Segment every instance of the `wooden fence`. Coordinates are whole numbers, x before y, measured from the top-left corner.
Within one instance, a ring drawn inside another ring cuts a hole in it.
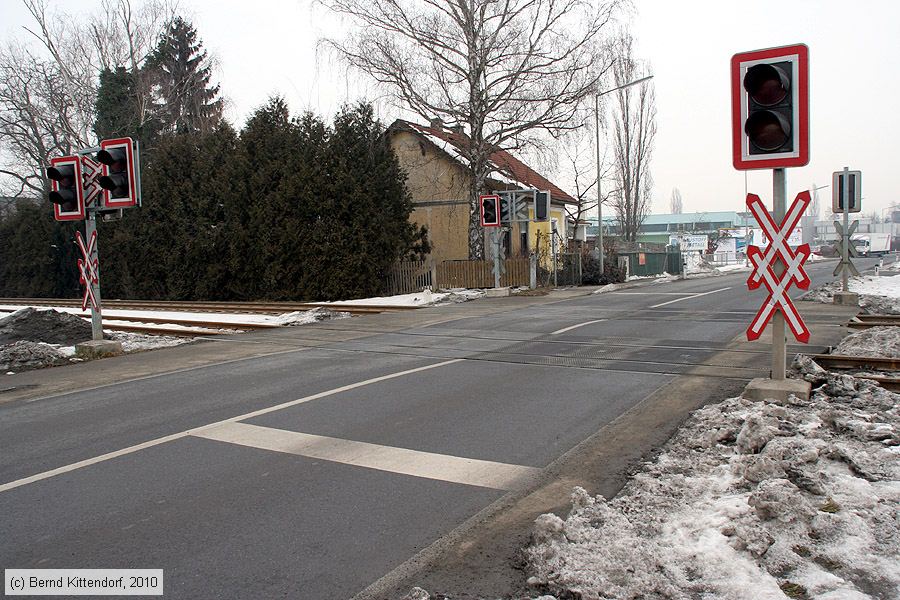
[[[493,261],[451,260],[435,264],[431,261],[425,261],[403,261],[395,263],[383,281],[383,292],[390,295],[414,293],[429,287],[435,290],[443,288],[489,288],[494,287]],[[501,276],[500,287],[528,286],[530,281],[530,260],[526,258],[513,258],[504,260],[505,273]]]
[[[493,261],[462,260],[442,261],[437,268],[437,280],[440,288],[490,288],[494,287]],[[501,277],[500,287],[515,286],[528,286],[530,278],[530,262],[528,258],[515,258],[503,260],[505,271]]]
[[[427,287],[436,289],[433,277],[432,261],[425,260],[421,261],[400,261],[394,264],[382,283],[384,293],[388,295],[394,295],[414,293],[421,291]]]

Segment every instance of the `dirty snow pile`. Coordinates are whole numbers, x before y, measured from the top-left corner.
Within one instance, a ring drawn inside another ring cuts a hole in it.
[[[437,305],[461,303],[481,298],[486,296],[486,291],[482,289],[453,288],[444,290],[444,293],[439,295],[443,296],[434,303]],[[528,288],[523,288],[527,290]]]
[[[352,314],[342,311],[336,311],[321,307],[305,311],[296,311],[279,315],[273,322],[276,324],[284,326],[296,326],[328,320],[350,318]]]
[[[844,338],[832,353],[838,355],[867,357],[900,358],[900,334],[894,326],[882,326],[861,330]]]
[[[74,315],[50,309],[28,307],[14,312],[0,319],[0,372],[12,372],[61,365],[80,361],[74,355],[76,343],[91,339],[92,328],[90,323]],[[104,331],[105,338],[120,341],[126,353],[178,345],[188,343],[192,339],[167,336],[145,335],[134,333]]]
[[[823,372],[824,383],[808,402],[792,398],[784,403],[733,398],[698,410],[663,449],[658,459],[644,466],[614,499],[608,501],[576,487],[571,514],[564,520],[550,513],[537,518],[532,546],[527,551],[532,589],[556,598],[741,599],[811,598],[826,600],[900,597],[900,447],[899,396],[866,380]]]
[[[850,291],[859,294],[859,304],[868,314],[900,314],[900,276],[894,275],[887,276],[870,276],[850,277],[848,281]],[[829,303],[833,302],[834,293],[843,290],[841,281],[834,281],[809,291],[801,296],[801,300]],[[900,264],[900,262],[891,265]]]

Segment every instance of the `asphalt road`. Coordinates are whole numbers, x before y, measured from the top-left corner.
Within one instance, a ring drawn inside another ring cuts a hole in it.
[[[283,349],[267,356],[235,359],[65,393],[0,404],[0,568],[163,568],[168,598],[351,598],[498,499],[532,485],[555,460],[659,389],[686,373],[736,385],[769,372],[765,344],[723,353],[744,330],[765,295],[745,289],[746,272],[724,276],[651,285],[558,301],[488,300],[394,316],[367,317],[309,327],[268,331],[192,346],[192,353],[215,353],[229,344],[280,343]],[[834,261],[809,265],[814,286],[831,279]],[[149,354],[116,359],[138,372]],[[865,259],[857,264],[865,269],[878,261]]]

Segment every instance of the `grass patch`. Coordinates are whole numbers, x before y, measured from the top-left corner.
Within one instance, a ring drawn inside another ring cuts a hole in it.
[[[806,589],[804,586],[790,582],[785,582],[780,585],[780,588],[785,595],[790,598],[803,600],[808,598]]]

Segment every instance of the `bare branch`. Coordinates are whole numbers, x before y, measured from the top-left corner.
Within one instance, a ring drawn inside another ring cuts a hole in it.
[[[368,75],[391,92],[396,103],[428,120],[437,116],[448,124],[464,126],[470,144],[461,149],[472,174],[469,235],[471,257],[480,257],[483,249],[476,200],[494,167],[487,158],[498,149],[522,150],[539,146],[548,136],[555,137],[581,126],[581,104],[593,95],[612,62],[604,37],[617,10],[620,0],[379,0],[319,0],[327,8],[353,19],[359,28],[344,39],[328,39],[323,42],[352,67]]]

